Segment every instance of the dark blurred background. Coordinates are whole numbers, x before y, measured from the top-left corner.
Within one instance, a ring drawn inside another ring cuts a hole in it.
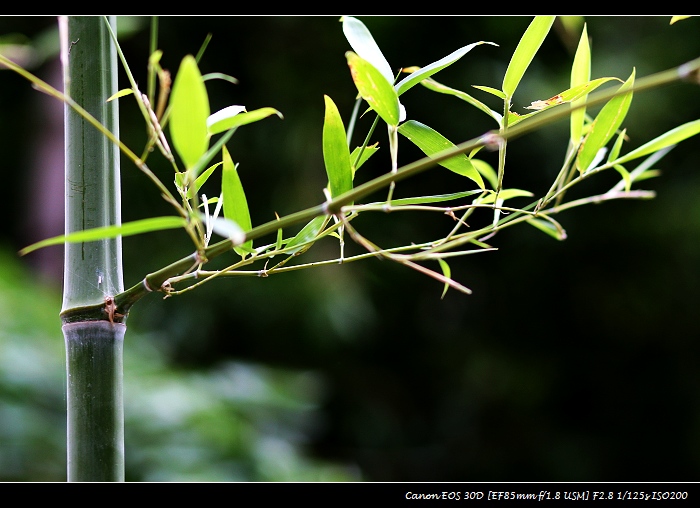
[[[526,225],[504,230],[490,242],[500,250],[451,260],[452,276],[473,290],[470,297],[450,290],[441,300],[442,286],[433,279],[386,261],[371,260],[259,278],[224,279],[166,301],[155,295],[139,303],[130,314],[125,356],[127,480],[598,481],[694,481],[700,472],[700,338],[696,321],[700,299],[700,152],[696,137],[681,143],[656,165],[663,175],[634,186],[658,192],[654,201],[620,201],[574,209],[557,217],[569,234],[561,243]],[[29,243],[62,233],[62,106],[5,69],[0,72],[0,136],[4,190],[0,204],[5,222],[0,238],[0,480],[65,480],[64,361],[59,321],[62,247],[54,247],[20,259],[15,253]],[[204,17],[160,17],[161,64],[175,74],[183,55],[196,53],[209,32],[213,35],[199,68],[234,75],[240,83],[207,82],[212,111],[237,103],[252,109],[271,105],[285,115],[240,129],[228,145],[246,190],[254,225],[321,202],[326,181],[321,148],[325,93],[333,98],[347,124],[356,94],[343,53],[349,49],[337,17]],[[470,85],[501,86],[504,70],[531,17],[361,17],[394,68],[426,65],[473,41],[493,41],[500,46],[480,46],[434,78],[499,108],[498,102]],[[692,18],[669,26],[670,17],[588,17],[593,76],[642,77],[700,57],[699,20]],[[680,124],[700,118],[700,87],[684,83],[635,95],[627,120],[628,151]],[[509,143],[505,185],[544,194],[561,166],[568,138],[568,120]],[[581,25],[557,22],[515,93],[514,111],[566,89]],[[458,99],[416,87],[402,97],[410,118],[423,121],[457,143],[494,128],[496,123]],[[0,43],[10,48],[31,41],[31,52],[14,56],[40,77],[59,86],[56,19],[47,17],[0,17]],[[124,239],[125,284],[130,287],[146,274],[191,252],[186,236],[173,231]],[[407,214],[374,215],[358,218],[359,231],[381,245],[435,239],[451,226],[446,219]],[[170,213],[154,188],[126,159],[122,166],[123,221]],[[122,48],[137,80],[145,90],[150,18],[120,18]],[[465,180],[441,168],[397,185],[397,195],[468,190]],[[147,136],[132,98],[120,99],[122,140],[140,154]],[[386,134],[378,128],[381,150],[357,175],[361,182],[389,170]],[[606,192],[620,177],[613,173],[595,176],[571,194],[571,198]],[[155,152],[148,165],[169,184],[171,167]],[[337,257],[337,243],[316,245],[312,258]],[[360,119],[352,146],[361,142],[373,118]],[[421,155],[403,142],[399,162],[406,164]],[[495,152],[482,157],[495,166]],[[129,86],[122,71],[119,87]]]

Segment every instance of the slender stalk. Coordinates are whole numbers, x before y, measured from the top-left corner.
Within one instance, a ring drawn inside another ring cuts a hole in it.
[[[124,443],[122,384],[122,344],[126,327],[114,309],[113,296],[123,291],[121,237],[85,243],[65,244],[64,292],[62,314],[67,366],[68,481],[124,481]],[[119,148],[70,105],[65,104],[66,233],[121,223],[119,173]],[[117,90],[116,53],[102,17],[64,17],[59,20],[61,35],[61,57],[64,68],[64,93],[118,138],[118,101],[105,102]],[[96,305],[101,312],[93,312]],[[115,26],[116,18],[109,20]]]

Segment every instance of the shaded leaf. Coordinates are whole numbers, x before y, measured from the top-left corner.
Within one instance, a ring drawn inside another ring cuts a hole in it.
[[[481,190],[473,190],[469,191],[466,191],[454,193],[437,195],[406,198],[392,199],[391,203],[392,207],[396,207],[404,205],[415,205],[428,204],[447,201],[455,200],[482,192]],[[380,203],[372,203],[376,205]]]
[[[429,157],[448,149],[456,147],[453,143],[433,129],[428,126],[413,120],[409,120],[401,125],[397,130],[412,142]],[[473,180],[482,189],[484,189],[483,179],[466,155],[460,154],[438,163],[440,165],[454,172]]]
[[[556,239],[561,241],[565,240],[567,236],[565,230],[555,221],[550,221],[537,218],[531,218],[527,220],[527,223],[533,226]]]

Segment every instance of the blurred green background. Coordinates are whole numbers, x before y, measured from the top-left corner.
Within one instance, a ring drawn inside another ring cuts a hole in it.
[[[162,300],[156,294],[136,305],[130,316],[125,348],[126,475],[130,481],[648,481],[695,480],[700,472],[700,348],[697,318],[700,295],[700,145],[694,137],[678,146],[657,164],[663,175],[636,186],[658,192],[651,202],[620,201],[572,210],[558,217],[570,237],[561,243],[526,226],[505,230],[491,241],[500,250],[451,261],[453,277],[473,290],[471,297],[451,291],[441,300],[441,284],[406,268],[376,260],[257,278],[217,281],[179,297]],[[0,73],[0,140],[5,191],[0,206],[6,221],[0,236],[0,481],[65,481],[65,359],[59,321],[62,247],[48,248],[21,259],[15,253],[31,242],[62,233],[62,106],[4,69]],[[161,64],[174,74],[184,54],[195,54],[209,32],[214,35],[200,64],[201,71],[233,74],[240,83],[207,82],[212,111],[237,103],[252,109],[271,105],[285,115],[240,129],[228,145],[245,187],[254,225],[320,202],[326,181],[321,148],[325,93],[333,98],[347,123],[356,94],[343,53],[349,49],[337,17],[167,17],[160,18]],[[531,17],[361,17],[394,68],[426,65],[467,44],[485,39],[500,46],[479,46],[435,79],[498,107],[493,100],[470,85],[500,87],[507,63]],[[670,17],[595,17],[586,18],[592,51],[592,77],[650,75],[700,56],[699,19],[693,18],[669,26]],[[685,83],[635,95],[626,122],[629,150],[682,123],[700,118],[700,87]],[[506,185],[544,194],[561,166],[568,137],[567,120],[509,143]],[[565,90],[581,26],[570,28],[557,21],[515,94],[514,111]],[[0,17],[0,45],[42,78],[59,86],[56,20],[50,17]],[[409,114],[459,143],[496,126],[466,103],[416,87],[401,98]],[[125,285],[191,252],[186,235],[173,231],[124,239]],[[363,216],[355,223],[363,234],[382,245],[433,238],[450,225],[433,217],[392,214]],[[170,212],[153,187],[128,161],[123,161],[123,219],[127,221]],[[123,49],[139,84],[145,89],[150,18],[119,18]],[[463,179],[438,168],[397,186],[397,195],[466,190]],[[139,153],[147,137],[133,99],[121,101],[121,139]],[[374,134],[382,149],[357,176],[368,179],[389,169],[385,133]],[[590,179],[570,197],[605,192],[620,178],[615,172]],[[169,184],[171,168],[154,152],[148,165]],[[337,245],[316,245],[314,258],[337,256]],[[371,123],[370,115],[359,120],[354,143],[359,143]],[[420,156],[404,143],[400,152],[401,165]],[[119,86],[129,86],[122,71]],[[483,157],[495,165],[495,153]]]

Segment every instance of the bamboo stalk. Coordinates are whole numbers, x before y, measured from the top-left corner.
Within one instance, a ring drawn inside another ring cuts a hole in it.
[[[120,237],[87,243],[65,244],[64,285],[62,313],[64,338],[66,346],[68,430],[68,481],[124,481],[122,344],[125,331],[124,317],[115,313],[111,297],[123,291],[121,241]],[[91,228],[120,224],[119,148],[67,104],[65,110],[65,176],[66,234]],[[116,53],[103,17],[61,17],[59,24],[61,31],[61,57],[64,68],[64,92],[118,137],[118,101],[105,102],[117,90]],[[114,27],[117,18],[111,18],[110,22]],[[94,312],[95,306],[99,306],[100,312]]]

